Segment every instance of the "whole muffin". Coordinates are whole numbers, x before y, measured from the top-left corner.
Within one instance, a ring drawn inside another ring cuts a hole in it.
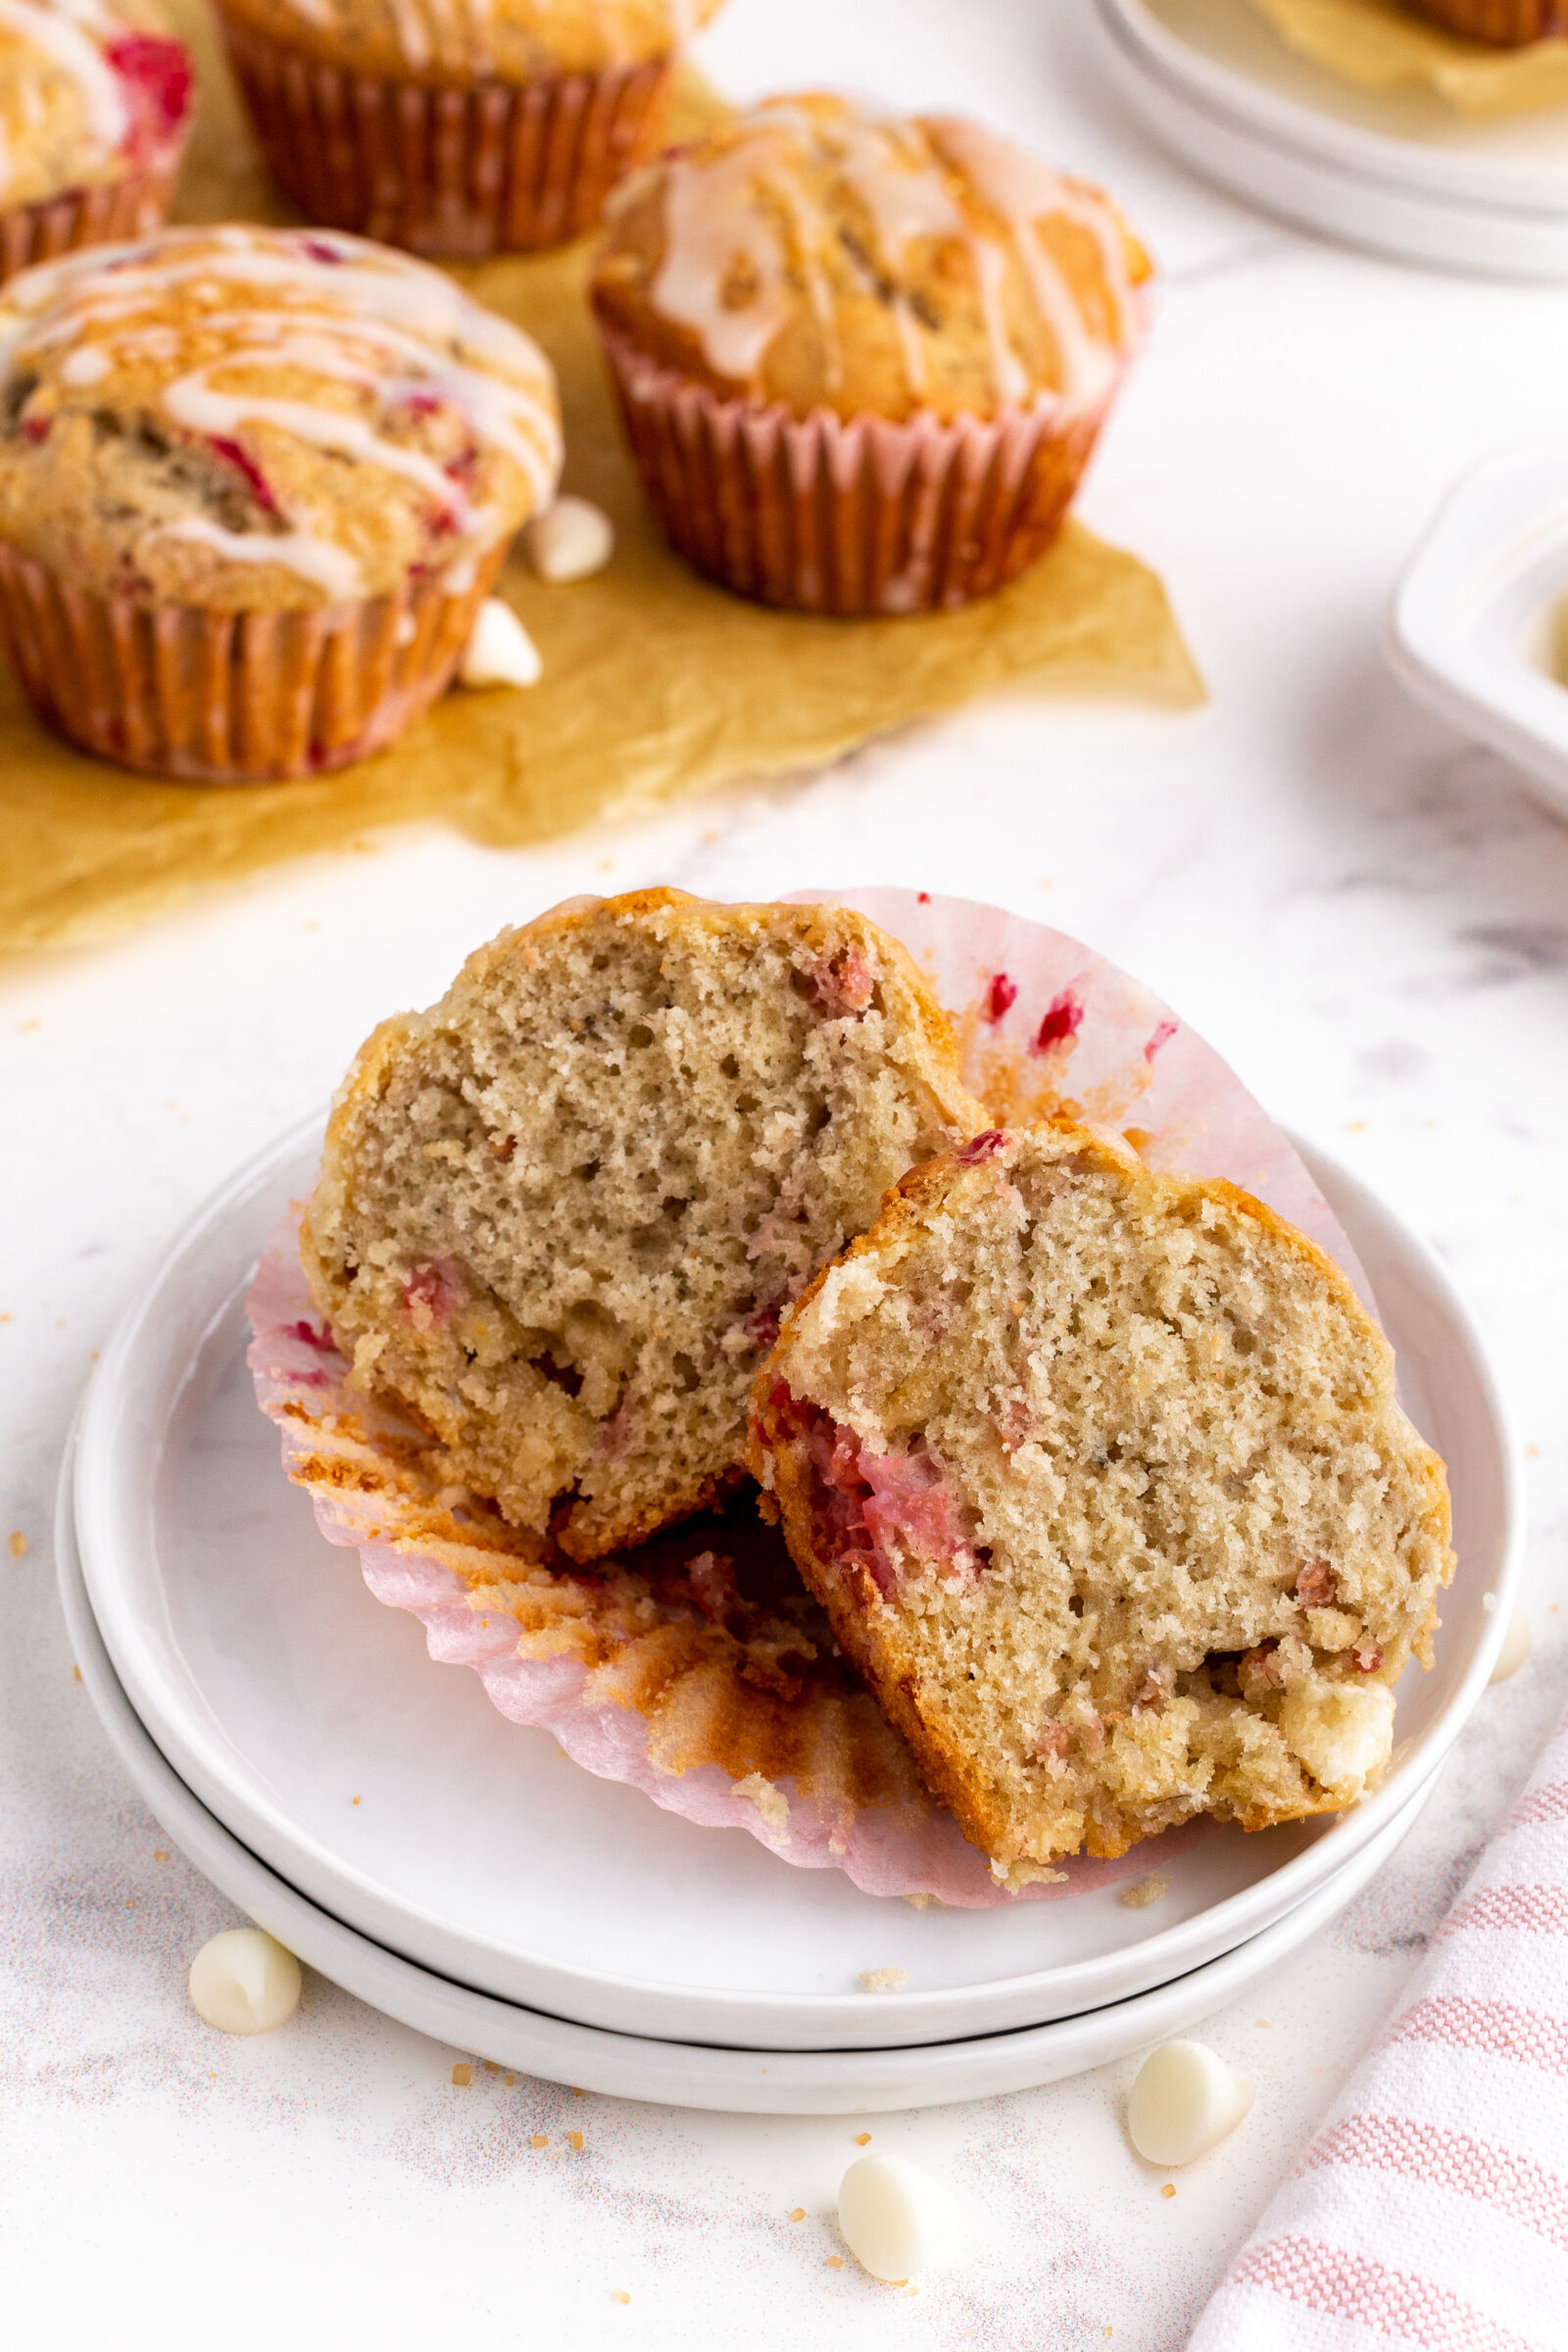
[[[1525,46],[1544,38],[1568,36],[1568,0],[1406,0],[1416,13],[1464,37],[1501,47]]]
[[[0,14],[0,277],[75,247],[148,231],[164,218],[193,110],[188,51],[171,32],[153,0],[80,0],[69,7],[50,0],[11,0]]]
[[[612,185],[657,146],[671,94],[681,42],[715,12],[721,0],[492,0],[485,7],[460,7],[451,0],[219,0],[219,15],[233,64],[277,183],[310,218],[420,251],[457,257],[540,248],[565,241],[598,220]]]
[[[246,225],[175,229],[25,271],[0,296],[0,622],[26,689],[43,717],[101,757],[175,775],[235,782],[331,769],[385,745],[444,690],[516,526],[552,496],[562,455],[554,378],[536,345],[431,268],[356,238]]]
[[[617,191],[591,289],[632,453],[668,537],[695,567],[738,592],[772,604],[839,613],[903,612],[960,605],[1012,579],[1052,543],[1144,329],[1150,262],[1106,197],[964,119],[891,119],[828,94],[771,99],[715,136],[661,159]]]

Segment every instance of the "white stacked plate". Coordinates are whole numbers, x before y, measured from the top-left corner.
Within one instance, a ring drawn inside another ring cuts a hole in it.
[[[1093,0],[1104,59],[1124,100],[1154,136],[1200,173],[1247,201],[1346,242],[1410,261],[1483,274],[1559,282],[1568,280],[1568,109],[1484,121],[1468,119],[1425,91],[1375,94],[1356,89],[1292,52],[1247,0]]]
[[[1517,1522],[1510,1442],[1474,1329],[1435,1260],[1352,1179],[1312,1153],[1307,1160],[1366,1264],[1398,1353],[1405,1404],[1449,1464],[1461,1571],[1445,1606],[1435,1670],[1401,1687],[1396,1758],[1380,1790],[1350,1814],[1249,1837],[1228,1829],[1169,1860],[1149,1848],[1170,1890],[1148,1909],[1126,1906],[1119,1887],[990,1911],[923,1910],[863,1894],[837,1871],[791,1869],[743,1833],[703,1829],[570,1764],[546,1734],[502,1719],[468,1670],[431,1663],[418,1622],[372,1599],[350,1554],[319,1538],[309,1501],[282,1478],[275,1430],[257,1410],[245,1362],[244,1292],[261,1246],[313,1172],[320,1134],[315,1121],[249,1167],[197,1218],[127,1315],[89,1391],[60,1497],[61,1585],[82,1674],[122,1762],[171,1837],[236,1903],[327,1976],[403,2022],[504,2064],[605,2092],[749,2111],[854,2112],[965,2098],[1060,2078],[1189,2025],[1261,1976],[1347,1903],[1402,1838],[1492,1667],[1511,1604]],[[908,1990],[867,1995],[862,1971],[903,1968]]]

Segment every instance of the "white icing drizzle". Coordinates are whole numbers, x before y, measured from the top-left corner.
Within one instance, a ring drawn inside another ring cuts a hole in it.
[[[1128,339],[1127,268],[1116,224],[1106,209],[1037,158],[959,117],[932,121],[932,130],[983,203],[1002,219],[1030,284],[1035,302],[1054,340],[1062,372],[1061,401],[1070,412],[1089,412],[1100,406],[1118,378],[1120,350]],[[1038,232],[1040,220],[1062,215],[1093,230],[1118,325],[1116,345],[1105,342],[1087,320],[1072,284]]]
[[[186,324],[197,364],[151,391],[176,427],[212,439],[235,442],[245,426],[266,426],[414,484],[460,536],[445,549],[449,568],[460,568],[509,528],[511,510],[489,502],[479,506],[442,462],[381,429],[401,410],[458,411],[473,444],[504,455],[520,470],[536,504],[548,504],[559,472],[561,445],[549,367],[527,336],[471,302],[452,280],[413,259],[339,234],[233,228],[168,232],[139,245],[102,248],[24,273],[0,294],[0,375],[67,347],[57,366],[62,384],[88,385],[108,374],[116,357],[162,370],[191,344],[157,315],[174,287],[188,286],[198,305]],[[307,515],[280,514],[278,529],[231,532],[204,516],[188,516],[162,530],[243,563],[277,562],[339,599],[363,593],[361,564]],[[257,291],[255,308],[226,299],[244,289]]]
[[[259,564],[275,563],[318,585],[338,601],[354,600],[364,593],[364,577],[358,559],[349,551],[299,526],[284,533],[235,532],[205,516],[191,515],[161,527],[155,536],[207,546],[230,561]]]
[[[823,159],[868,218],[910,387],[918,398],[929,386],[929,368],[922,325],[902,283],[912,248],[921,239],[958,240],[970,255],[996,392],[1009,404],[1030,398],[1030,376],[1008,331],[1005,297],[1010,248],[1058,354],[1062,381],[1054,398],[1068,414],[1092,412],[1109,393],[1135,327],[1127,263],[1117,223],[1107,205],[1025,153],[961,119],[937,118],[928,124],[941,161],[931,160],[917,126],[857,111],[819,115],[795,100],[765,103],[744,126],[740,142],[711,159],[674,157],[664,168],[663,257],[650,293],[656,309],[695,332],[714,372],[732,379],[752,379],[804,289],[824,340],[824,385],[832,391],[842,379],[833,284],[821,258],[829,223],[800,175],[808,157]],[[1116,332],[1109,342],[1096,329],[1037,224],[1054,215],[1089,227],[1098,245]],[[1000,234],[989,233],[957,201],[946,164],[999,221]]]
[[[104,57],[102,41],[122,26],[99,0],[53,0],[53,5],[39,5],[36,0],[0,0],[0,29],[48,59],[74,82],[81,98],[86,132],[97,161],[113,156],[124,142],[130,128],[130,112],[122,81]],[[11,155],[0,153],[0,191],[14,175]]]

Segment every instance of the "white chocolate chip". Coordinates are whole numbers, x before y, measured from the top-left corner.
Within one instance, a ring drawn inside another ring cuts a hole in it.
[[[858,1981],[863,1990],[875,1994],[901,1991],[908,1984],[907,1973],[902,1966],[890,1965],[861,1972]]]
[[[846,2244],[864,2269],[877,2278],[903,2282],[928,2268],[938,2259],[951,2230],[951,2204],[943,2187],[915,2164],[895,2155],[871,2155],[851,2164],[840,2184],[838,2223]]]
[[[482,603],[459,668],[460,683],[470,689],[496,686],[527,687],[537,683],[542,673],[542,662],[533,641],[509,606],[499,599],[491,598]]]
[[[251,2034],[274,2031],[293,2015],[301,1994],[301,1969],[295,1957],[263,1930],[251,1927],[221,1933],[201,1948],[190,1969],[188,1990],[192,2004],[204,2021],[227,2034]]]
[[[1186,2165],[1210,2150],[1242,2121],[1252,2104],[1253,2088],[1250,2079],[1236,2075],[1214,2051],[1197,2041],[1177,2039],[1160,2046],[1143,2062],[1128,2098],[1127,2129],[1135,2148],[1148,2162],[1164,2167]]]
[[[1383,1684],[1333,1683],[1302,1686],[1288,1691],[1280,1709],[1279,1730],[1287,1745],[1325,1789],[1346,1803],[1357,1798],[1391,1756],[1395,1704],[1393,1692]]]
[[[1522,1667],[1529,1655],[1531,1646],[1531,1630],[1528,1616],[1522,1605],[1513,1611],[1495,1663],[1489,1679],[1493,1685],[1510,1678]]]
[[[610,517],[592,502],[569,494],[559,497],[549,510],[529,520],[523,531],[523,544],[531,564],[540,577],[551,584],[567,584],[600,571],[609,561],[614,546],[614,529]]]

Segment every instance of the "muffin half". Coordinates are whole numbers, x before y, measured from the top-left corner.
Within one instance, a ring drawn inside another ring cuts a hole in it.
[[[1393,1688],[1412,1652],[1427,1661],[1438,1590],[1453,1572],[1444,1468],[1398,1407],[1391,1350],[1338,1268],[1299,1233],[1233,1185],[1152,1173],[1115,1138],[1063,1123],[982,1135],[902,1182],[876,1222],[793,1307],[754,1387],[752,1463],[779,1501],[791,1553],[928,1781],[1004,1882],[1018,1886],[1080,1847],[1102,1857],[1200,1813],[1256,1828],[1346,1806],[1376,1783],[1392,1754]]]
[[[772,604],[834,613],[904,613],[959,605],[1009,582],[1052,544],[1142,334],[1150,263],[1106,198],[973,123],[955,118],[891,119],[829,95],[771,99],[728,128],[647,169],[617,192],[591,288],[632,453],[667,536],[697,568],[737,592]]]
[[[984,1116],[961,1083],[950,1028],[903,948],[859,914],[826,906],[720,906],[656,891],[562,906],[478,951],[436,1007],[384,1023],[364,1048],[332,1116],[301,1249],[314,1295],[360,1387],[400,1406],[439,1439],[455,1484],[494,1499],[514,1526],[553,1534],[570,1557],[590,1561],[704,1508],[742,1476],[747,1388],[787,1305],[908,1167]]]
[[[178,776],[236,782],[332,769],[391,742],[444,690],[517,524],[551,498],[562,455],[553,373],[532,341],[434,270],[400,254],[337,234],[242,226],[175,230],[24,272],[0,298],[0,622],[28,694],[47,721],[103,758]]]

